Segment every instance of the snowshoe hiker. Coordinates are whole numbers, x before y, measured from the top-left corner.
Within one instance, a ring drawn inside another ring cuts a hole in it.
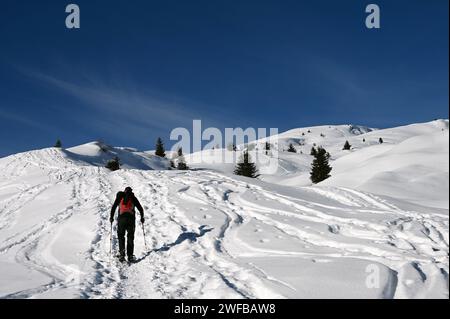
[[[117,233],[119,242],[119,261],[125,261],[125,252],[126,252],[128,261],[133,263],[136,259],[134,255],[134,244],[135,222],[135,208],[137,208],[140,214],[140,220],[143,225],[144,223],[144,210],[130,187],[126,187],[125,190],[117,193],[116,198],[111,210],[110,219],[111,224],[113,223],[116,210],[119,206],[118,229]],[[127,233],[127,240],[126,251],[125,248],[125,235]]]

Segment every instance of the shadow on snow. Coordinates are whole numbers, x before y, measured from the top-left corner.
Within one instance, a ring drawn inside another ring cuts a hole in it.
[[[186,228],[182,227],[183,232],[181,233],[175,241],[169,244],[166,244],[159,248],[156,248],[146,253],[141,257],[136,260],[136,263],[142,261],[152,253],[156,252],[167,251],[171,249],[173,247],[181,244],[185,241],[188,240],[192,243],[197,241],[197,238],[204,236],[207,232],[209,232],[213,230],[213,228],[205,228],[208,226],[204,225],[203,225],[199,227],[199,233],[193,232],[188,232]]]

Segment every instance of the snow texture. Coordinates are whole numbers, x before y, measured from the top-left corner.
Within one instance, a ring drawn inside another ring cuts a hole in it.
[[[279,135],[280,167],[276,174],[253,179],[232,175],[233,165],[190,164],[198,153],[185,155],[193,170],[185,171],[168,170],[168,160],[129,148],[118,148],[95,142],[64,150],[51,147],[0,158],[0,297],[5,298],[448,298],[449,188],[448,119],[382,130],[350,125],[312,127],[292,130]],[[112,241],[113,256],[110,255],[110,235],[109,212],[116,193],[130,185],[145,208],[146,250],[141,227],[137,224],[135,246],[138,262],[130,265],[120,265],[114,257],[118,247],[115,222]],[[332,155],[332,177],[314,187],[309,181],[310,149],[314,143],[325,147]],[[121,158],[122,169],[111,173],[103,164],[114,156]],[[287,152],[289,143],[294,143],[298,154]],[[353,146],[349,151],[341,150],[346,140]]]

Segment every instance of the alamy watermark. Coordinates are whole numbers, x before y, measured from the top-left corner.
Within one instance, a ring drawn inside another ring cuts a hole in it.
[[[68,14],[65,21],[66,28],[71,29],[79,29],[80,27],[80,9],[78,5],[76,4],[70,4],[66,6],[65,11]]]
[[[65,11],[68,14],[65,21],[66,28],[71,29],[80,29],[80,7],[76,4],[71,3],[66,6]],[[369,14],[366,16],[365,24],[368,29],[380,29],[380,7],[376,4],[368,4],[365,9],[365,12]]]
[[[379,289],[380,287],[380,268],[378,265],[374,264],[370,264],[366,267],[365,271],[367,274],[365,282],[367,288],[370,289]]]
[[[365,23],[367,28],[370,29],[380,29],[381,25],[380,24],[380,7],[376,4],[370,4],[366,6],[366,13],[370,13],[369,14],[366,18]]]
[[[176,141],[171,150],[175,154],[180,147],[185,154],[189,154],[189,162],[192,164],[236,164],[240,159],[243,153],[246,152],[250,155],[250,160],[256,164],[260,173],[265,174],[274,174],[278,168],[278,128],[272,128],[268,129],[264,128],[225,128],[224,131],[214,127],[210,127],[203,129],[201,120],[193,120],[192,127],[192,131],[186,128],[180,127],[173,129],[170,135],[170,140]]]

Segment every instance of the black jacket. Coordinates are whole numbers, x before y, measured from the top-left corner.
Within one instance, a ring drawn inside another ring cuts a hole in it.
[[[125,197],[126,193],[121,191],[117,193],[116,198],[111,210],[110,218],[113,219],[114,217],[115,212],[120,203],[121,199]],[[141,205],[138,200],[134,195],[134,193],[129,194],[129,195],[133,201],[134,207],[138,209],[142,219],[144,215],[144,211]]]

